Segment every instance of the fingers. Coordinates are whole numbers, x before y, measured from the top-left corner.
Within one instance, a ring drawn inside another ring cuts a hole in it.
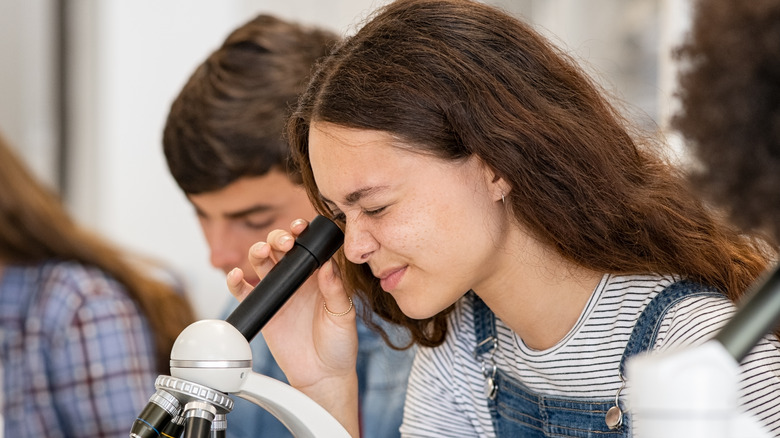
[[[230,293],[240,301],[243,301],[246,297],[253,289],[252,285],[244,280],[243,271],[239,268],[235,268],[229,272],[226,277],[226,282]]]
[[[269,260],[272,261],[271,266],[277,262],[286,253],[293,248],[295,240],[308,226],[308,221],[301,219],[297,219],[291,223],[290,230],[278,229],[273,230],[269,233],[265,242],[258,242],[250,248],[249,256],[250,262],[254,265],[260,265],[265,263]]]
[[[308,221],[301,219],[297,219],[291,223],[291,231],[279,229],[274,230],[269,233],[266,242],[258,242],[251,247],[248,255],[249,261],[259,278],[263,278],[284,255],[293,248],[295,239],[308,225]],[[241,269],[236,268],[229,272],[226,279],[230,293],[242,301],[253,288],[249,283],[244,280],[244,274]]]
[[[270,232],[267,238],[267,247],[263,247],[261,252],[257,253],[258,256],[270,258],[275,263],[285,255],[289,250],[293,248],[296,235],[286,230],[277,229]],[[255,254],[250,253],[250,260]]]
[[[303,219],[295,219],[291,224],[291,231],[295,234],[293,235],[297,236],[306,229],[308,225],[308,221],[307,221]]]
[[[250,249],[250,262],[254,265],[260,265],[265,263],[268,258],[275,264],[294,246],[294,241],[296,237],[308,227],[308,221],[301,219],[297,219],[291,223],[290,230],[276,229],[269,233],[266,242],[259,242]],[[270,270],[270,265],[265,267]]]

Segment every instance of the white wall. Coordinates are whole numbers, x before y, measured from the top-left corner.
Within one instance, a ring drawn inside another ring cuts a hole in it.
[[[50,37],[54,18],[54,2],[47,0],[2,0],[0,4],[0,132],[8,142],[17,147],[36,175],[42,180],[52,186],[57,183],[55,158],[56,136],[55,62],[53,41]]]
[[[167,171],[161,147],[161,134],[169,105],[194,68],[222,42],[229,32],[261,11],[325,27],[341,33],[353,33],[356,25],[385,0],[70,0],[74,47],[67,53],[72,70],[69,85],[72,153],[69,206],[79,219],[132,250],[154,257],[170,265],[186,282],[200,317],[215,317],[228,296],[223,274],[208,265],[208,252],[191,209]],[[556,34],[577,55],[605,73],[606,81],[655,118],[659,95],[668,100],[668,91],[660,89],[657,56],[666,52],[668,42],[658,36],[657,12],[676,0],[493,0],[507,9],[524,15]],[[3,0],[0,4],[0,60],[4,68],[20,61],[13,84],[0,89],[0,124],[16,128],[14,141],[27,147],[43,142],[53,122],[42,96],[51,78],[46,78],[40,65],[50,62],[45,38],[47,18],[51,13],[48,0]],[[641,49],[650,51],[650,58],[627,57],[625,43],[638,40]],[[29,52],[11,54],[7,47],[20,39],[32,40]],[[43,168],[49,166],[45,152],[29,155]],[[675,7],[672,18],[679,19],[679,11]]]
[[[214,317],[226,299],[231,299],[224,284],[224,275],[208,265],[208,252],[191,209],[168,173],[161,147],[161,135],[169,105],[193,70],[212,50],[216,49],[231,30],[262,11],[343,32],[347,30],[354,17],[363,16],[375,2],[368,0],[314,1],[291,0],[282,2],[257,1],[169,0],[84,0],[75,3],[74,28],[78,31],[74,53],[71,116],[73,120],[71,143],[74,149],[70,204],[77,217],[131,250],[150,255],[167,263],[185,280],[200,317]]]

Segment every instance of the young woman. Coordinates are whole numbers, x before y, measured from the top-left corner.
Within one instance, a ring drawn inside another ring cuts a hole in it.
[[[263,332],[290,383],[320,403],[357,436],[354,317],[348,295],[362,295],[378,315],[408,329],[419,348],[410,377],[402,431],[403,436],[577,436],[630,437],[632,416],[623,399],[630,387],[623,372],[626,359],[640,352],[700,343],[712,336],[734,311],[733,301],[768,267],[770,254],[761,251],[762,245],[718,219],[689,192],[682,177],[647,140],[636,134],[576,64],[523,22],[484,4],[463,0],[399,0],[388,5],[320,64],[287,127],[309,195],[320,211],[341,223],[346,235],[340,260],[319,270],[320,293],[297,294]],[[767,336],[742,364],[741,405],[777,436],[780,432],[780,356],[777,338]],[[290,231],[276,230],[250,250],[250,259],[260,277],[289,249],[306,222],[296,221]],[[231,292],[240,298],[251,289],[239,269],[227,275]]]
[[[56,196],[36,179],[0,137],[0,335],[2,366],[2,415],[4,437],[88,436],[111,437],[126,436],[133,422],[154,392],[154,381],[158,374],[167,374],[171,348],[177,336],[194,318],[188,301],[170,285],[157,279],[104,240],[75,223]]]

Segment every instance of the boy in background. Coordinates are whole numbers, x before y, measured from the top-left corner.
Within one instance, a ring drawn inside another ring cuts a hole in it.
[[[316,214],[301,183],[299,172],[288,167],[288,146],[283,136],[286,119],[299,94],[303,90],[316,60],[327,53],[339,39],[333,34],[322,29],[308,28],[267,15],[260,15],[231,33],[220,48],[214,52],[196,69],[171,106],[163,137],[164,152],[172,175],[193,206],[210,249],[210,264],[226,273],[238,266],[248,275],[255,273],[248,261],[249,248],[256,242],[265,240],[270,230],[287,227],[297,218],[312,219]],[[359,339],[358,376],[360,384],[361,437],[398,437],[407,382],[413,351],[391,349],[378,334],[358,318]],[[258,406],[237,397],[235,409],[227,416],[229,438],[256,436],[282,437],[291,435],[279,421]],[[254,371],[287,382],[259,334],[252,342]],[[390,332],[393,344],[403,346],[406,342]],[[316,278],[312,277],[303,287],[317,288]],[[259,279],[247,277],[248,281],[256,285]]]

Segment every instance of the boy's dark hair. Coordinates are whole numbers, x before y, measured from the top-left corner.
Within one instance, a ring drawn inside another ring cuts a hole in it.
[[[293,167],[288,167],[289,148],[283,134],[286,119],[298,96],[305,88],[308,77],[317,59],[325,55],[338,40],[336,35],[324,30],[304,27],[267,15],[259,15],[230,34],[219,49],[215,51],[197,68],[172,104],[163,133],[164,152],[171,173],[184,193],[196,194],[220,189],[242,177],[263,175],[275,167],[287,172],[293,181],[300,182],[299,172]]]

